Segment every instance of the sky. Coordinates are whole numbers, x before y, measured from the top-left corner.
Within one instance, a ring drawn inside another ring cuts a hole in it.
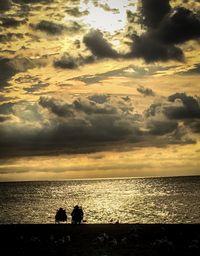
[[[0,181],[39,180],[51,180],[89,178],[134,177],[200,175],[200,20],[200,0],[194,0],[43,0],[0,0]]]

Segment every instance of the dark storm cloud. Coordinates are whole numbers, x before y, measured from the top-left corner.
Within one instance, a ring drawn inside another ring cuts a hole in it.
[[[40,30],[48,33],[52,35],[58,35],[62,34],[65,28],[63,25],[53,22],[44,20],[43,20],[39,22],[35,27],[36,30]]]
[[[188,95],[184,93],[176,93],[174,94],[169,96],[167,101],[165,102],[153,103],[145,112],[146,117],[154,117],[159,114],[161,113],[167,117],[169,119],[178,120],[191,119],[200,118],[200,103],[199,99]]]
[[[131,50],[127,57],[143,58],[146,62],[165,61],[171,60],[184,61],[184,55],[181,49],[176,45],[187,42],[189,40],[198,40],[200,37],[200,21],[197,15],[191,11],[185,8],[179,7],[180,8],[171,9],[169,5],[169,1],[150,0],[143,0],[142,3],[141,13],[143,16],[143,22],[147,27],[147,31],[140,36],[136,35],[131,36],[133,42],[131,45]]]
[[[148,27],[153,27],[153,28],[157,27],[162,20],[165,15],[171,10],[170,3],[169,5],[170,0],[141,0],[142,4],[141,11],[142,19],[141,19],[144,25],[145,25]]]
[[[200,20],[199,20],[197,15],[196,15],[191,11],[187,9],[183,8],[176,8],[170,13],[165,17],[158,28],[158,31],[155,32],[155,37],[156,37],[162,42],[168,44],[178,44],[186,42],[186,41],[200,38]]]
[[[133,43],[131,47],[131,52],[127,54],[128,59],[129,58],[142,58],[148,63],[158,61],[163,61],[163,62],[171,60],[182,61],[184,60],[184,55],[181,49],[173,45],[167,45],[160,42],[160,41],[148,34],[143,34],[143,35],[139,37],[139,36],[135,35],[132,37],[133,41]]]
[[[141,14],[143,15],[144,19],[144,24],[149,28],[148,31],[151,37],[157,38],[164,43],[173,44],[184,43],[184,42],[192,39],[196,39],[200,37],[200,22],[197,15],[196,15],[191,11],[185,8],[181,7],[176,8],[172,9],[169,4],[169,0],[142,0],[143,5],[142,6]]]
[[[65,69],[65,68],[68,69],[73,69],[77,68],[80,64],[80,60],[66,53],[59,59],[54,61],[54,66],[57,67]]]
[[[39,30],[48,33],[50,35],[60,35],[64,32],[76,32],[80,30],[81,29],[81,25],[74,21],[70,21],[65,25],[50,21],[44,20],[43,20],[38,23],[39,24],[33,25],[31,26],[37,30]]]
[[[99,58],[115,58],[119,57],[119,55],[112,47],[103,36],[103,34],[98,30],[91,30],[89,33],[84,36],[83,41],[84,43],[87,47],[92,53],[95,56]]]
[[[88,97],[84,98],[78,98],[69,103],[50,98],[41,97],[39,101],[39,105],[23,105],[21,110],[19,106],[14,108],[14,114],[22,121],[11,125],[5,121],[1,125],[0,147],[4,149],[3,156],[14,155],[37,155],[69,153],[94,152],[104,150],[107,148],[112,148],[121,141],[126,141],[132,138],[132,142],[136,137],[139,141],[139,136],[138,117],[134,115],[129,114],[124,111],[124,104],[131,105],[120,99],[111,101],[110,97],[103,103],[97,103],[94,99],[90,100]],[[29,119],[30,124],[27,123],[27,116]],[[25,117],[26,122],[23,122]]]
[[[196,141],[191,136],[192,132],[195,133],[200,133],[200,103],[199,99],[191,96],[189,96],[184,93],[177,93],[169,96],[167,101],[151,104],[149,108],[145,112],[147,127],[150,131],[151,134],[161,134],[171,130],[172,134],[174,138],[174,142],[171,136],[171,143],[176,143],[179,139],[182,144],[190,143],[194,143]]]
[[[137,91],[145,96],[155,96],[155,94],[152,89],[143,87],[144,86],[141,86],[137,88]]]
[[[179,102],[179,106],[175,106],[167,107],[165,109],[165,113],[169,118],[174,119],[187,119],[200,118],[200,104],[199,100],[191,96],[189,96],[184,93],[177,93],[170,96],[169,96],[168,100],[172,102],[180,101]]]
[[[82,65],[94,62],[95,59],[93,55],[82,57],[84,56],[78,55],[80,56],[73,56],[67,53],[64,53],[60,58],[60,59],[54,61],[54,67],[58,68],[69,69],[75,69],[81,65]]]

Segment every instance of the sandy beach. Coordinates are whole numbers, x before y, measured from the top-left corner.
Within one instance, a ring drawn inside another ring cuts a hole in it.
[[[11,225],[0,225],[1,245],[1,249],[5,255],[69,255],[73,256],[78,255],[90,256],[94,255],[105,256],[114,255],[118,256],[123,255],[138,255],[142,256],[149,255],[188,255],[186,256],[200,255],[200,225],[188,224],[84,224],[80,225],[62,224],[45,224],[41,225],[35,224],[30,225],[22,224]]]

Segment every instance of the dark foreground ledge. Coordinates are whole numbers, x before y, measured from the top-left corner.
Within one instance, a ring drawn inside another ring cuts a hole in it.
[[[6,255],[32,255],[36,256],[43,255],[53,256],[57,255],[60,256],[64,255],[77,256],[108,256],[112,255],[121,256],[125,255],[144,256],[171,255],[194,256],[200,255],[200,224],[85,224],[81,225],[59,224],[30,224],[32,225],[20,224],[16,225],[0,225],[0,231],[1,251]]]

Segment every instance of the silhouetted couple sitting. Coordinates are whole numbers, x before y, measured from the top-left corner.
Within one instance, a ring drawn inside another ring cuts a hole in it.
[[[72,218],[72,224],[81,224],[81,223],[83,219],[83,215],[84,215],[82,208],[77,205],[75,206],[74,207],[74,208],[71,214]]]
[[[72,218],[72,222],[70,223],[75,224],[81,224],[81,223],[83,220],[83,216],[84,214],[82,208],[77,205],[76,205],[71,213]],[[55,218],[55,223],[63,222],[67,222],[67,217],[66,210],[62,208],[59,208],[56,213]]]

